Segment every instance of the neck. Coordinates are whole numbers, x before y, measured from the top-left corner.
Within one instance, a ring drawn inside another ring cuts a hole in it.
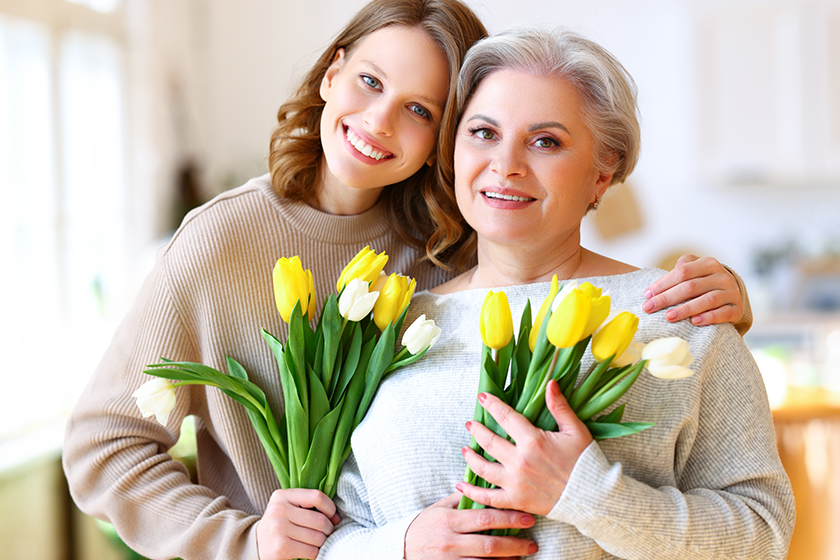
[[[530,247],[527,243],[519,243],[512,245],[502,245],[489,242],[480,238],[478,244],[478,264],[469,274],[467,288],[478,288],[499,287],[549,281],[555,273],[561,280],[582,276],[591,253],[581,247],[579,231],[575,230],[566,240],[549,250],[537,244]]]
[[[375,206],[378,201],[383,188],[356,188],[345,185],[337,180],[329,173],[326,161],[322,160],[319,177],[310,195],[306,197],[306,203],[319,211],[334,215],[345,216],[362,214]]]

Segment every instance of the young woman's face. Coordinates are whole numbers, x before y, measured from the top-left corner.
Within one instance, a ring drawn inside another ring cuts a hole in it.
[[[564,242],[577,243],[580,222],[589,205],[607,189],[612,176],[598,173],[594,164],[594,138],[584,123],[581,102],[577,91],[565,81],[554,77],[537,76],[520,70],[505,69],[494,72],[483,80],[465,109],[457,130],[454,160],[456,199],[463,215],[482,240],[536,249],[561,247]]]
[[[354,189],[380,189],[408,178],[433,159],[437,135],[448,93],[449,77],[447,61],[442,51],[422,29],[414,27],[388,26],[369,35],[359,42],[350,53],[339,52],[321,83],[321,95],[326,103],[321,119],[321,138],[327,166],[324,186],[332,197],[346,191],[350,197]]]

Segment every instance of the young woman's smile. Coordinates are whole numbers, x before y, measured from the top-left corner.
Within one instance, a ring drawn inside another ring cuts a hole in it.
[[[322,183],[318,187],[318,200],[332,200],[332,206],[324,209],[338,213],[363,210],[373,205],[383,187],[405,180],[433,158],[440,121],[447,98],[449,82],[448,66],[444,54],[424,30],[416,27],[388,26],[368,35],[349,52],[339,51],[321,83],[321,96],[326,102],[321,119],[321,136],[325,161]]]

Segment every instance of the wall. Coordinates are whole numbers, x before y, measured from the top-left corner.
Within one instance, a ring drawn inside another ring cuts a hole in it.
[[[697,7],[704,3],[651,0],[631,3],[613,0],[599,2],[475,0],[468,1],[493,32],[520,22],[566,25],[604,44],[623,62],[638,82],[643,123],[643,149],[641,161],[631,180],[639,201],[644,224],[641,230],[615,241],[603,240],[590,222],[584,225],[584,245],[637,265],[653,265],[674,249],[714,255],[751,279],[754,248],[782,242],[794,236],[814,248],[840,238],[840,189],[837,185],[812,189],[807,183],[796,187],[751,188],[714,185],[704,178],[697,123],[705,117],[695,111],[704,85],[697,83]],[[189,100],[189,125],[195,146],[202,157],[207,193],[219,192],[267,169],[267,148],[276,109],[335,32],[363,4],[362,0],[323,0],[307,3],[261,0],[188,0],[187,19],[174,25],[192,35],[194,67],[183,78],[193,95]]]

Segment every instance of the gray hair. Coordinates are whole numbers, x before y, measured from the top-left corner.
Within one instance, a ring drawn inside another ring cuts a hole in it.
[[[496,71],[504,69],[522,70],[540,76],[557,77],[570,83],[577,91],[583,102],[584,112],[583,119],[595,139],[595,166],[601,172],[614,173],[611,185],[622,182],[630,175],[639,158],[640,140],[636,85],[632,77],[613,55],[599,45],[573,32],[564,29],[550,30],[531,27],[519,27],[482,40],[470,49],[462,66],[458,83],[457,106],[460,119],[467,104],[484,78]]]

